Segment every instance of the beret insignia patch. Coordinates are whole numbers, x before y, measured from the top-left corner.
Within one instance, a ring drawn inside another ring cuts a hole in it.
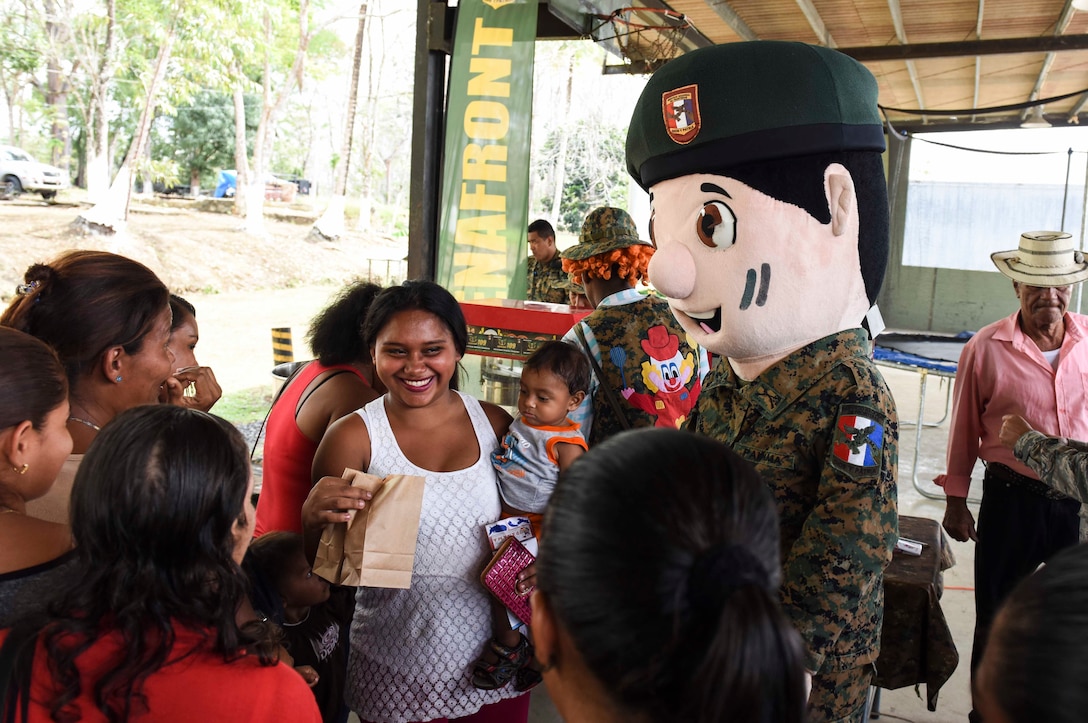
[[[662,109],[665,126],[670,139],[679,144],[686,145],[695,139],[701,128],[701,118],[698,99],[698,84],[691,84],[662,94]]]

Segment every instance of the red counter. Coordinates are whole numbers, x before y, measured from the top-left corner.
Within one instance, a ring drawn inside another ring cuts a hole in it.
[[[544,342],[559,339],[579,320],[591,312],[587,309],[571,309],[568,305],[518,300],[492,299],[460,303],[468,326],[468,353],[491,357],[524,360]]]

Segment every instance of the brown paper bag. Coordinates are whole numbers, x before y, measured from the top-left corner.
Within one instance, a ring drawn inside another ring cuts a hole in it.
[[[329,524],[322,534],[314,564],[315,573],[335,584],[406,589],[410,587],[425,481],[424,477],[392,474],[384,479],[347,468],[342,477],[353,485],[371,491],[374,495],[365,508],[354,513],[350,522]]]

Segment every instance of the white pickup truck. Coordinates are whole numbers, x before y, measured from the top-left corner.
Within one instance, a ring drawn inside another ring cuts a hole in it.
[[[54,198],[59,190],[67,188],[70,184],[63,169],[36,161],[29,153],[13,146],[0,145],[0,191],[9,194],[19,194],[25,192],[38,192],[46,201]],[[7,185],[6,189],[1,187]]]

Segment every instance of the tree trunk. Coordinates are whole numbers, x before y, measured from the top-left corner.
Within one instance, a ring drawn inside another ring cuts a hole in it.
[[[241,79],[234,83],[233,95],[235,118],[235,155],[236,177],[235,195],[233,209],[234,215],[246,217],[246,191],[248,187],[248,161],[246,143],[246,131],[244,93]],[[242,71],[240,67],[237,71],[240,79]]]
[[[87,139],[85,151],[87,158],[86,178],[88,194],[88,200],[92,203],[99,203],[108,191],[110,182],[109,141],[109,121],[106,110],[109,83],[113,75],[115,47],[115,0],[107,0],[107,22],[105,43],[99,67],[96,75],[92,80],[89,107],[86,120],[87,132]]]
[[[344,132],[339,163],[336,172],[334,183],[334,196],[325,212],[315,223],[307,237],[307,241],[316,242],[326,240],[336,240],[344,231],[345,224],[344,211],[347,181],[350,166],[358,98],[358,89],[368,7],[368,2],[364,0],[360,3],[351,77],[348,97]],[[360,224],[362,221],[362,207],[360,213]]]
[[[308,26],[308,0],[299,0],[299,41],[292,67],[283,85],[273,101],[271,83],[271,57],[269,49],[272,41],[272,23],[270,14],[266,11],[265,18],[266,50],[263,78],[262,111],[255,139],[253,157],[253,176],[248,186],[247,210],[245,225],[245,230],[252,235],[263,236],[265,232],[263,223],[265,160],[267,138],[296,81],[301,88],[305,59],[311,37]]]
[[[568,125],[560,124],[559,129],[560,141],[556,159],[555,178],[550,215],[553,223],[558,227],[559,223],[563,190],[565,183],[565,168],[568,140]],[[568,68],[565,104],[559,117],[567,117],[572,101],[575,60],[575,56],[571,55]]]
[[[161,45],[156,59],[154,72],[137,127],[137,132],[123,162],[121,169],[103,200],[76,218],[72,227],[84,232],[112,234],[122,231],[127,220],[132,190],[132,169],[143,152],[148,139],[158,91],[165,76],[176,35],[177,20],[176,15]]]
[[[58,53],[68,46],[70,39],[70,33],[67,23],[68,13],[62,12],[57,0],[46,0],[43,4],[46,19],[45,28],[49,51],[46,63],[46,78],[45,101],[50,110],[52,147],[50,162],[67,172],[70,152],[69,124],[67,118],[68,93],[70,89],[68,75],[62,67]]]

